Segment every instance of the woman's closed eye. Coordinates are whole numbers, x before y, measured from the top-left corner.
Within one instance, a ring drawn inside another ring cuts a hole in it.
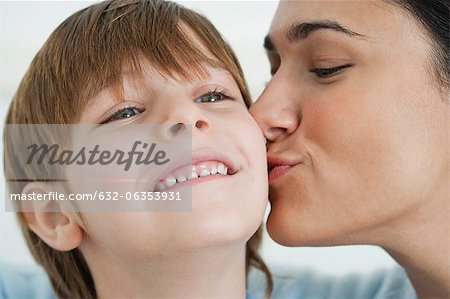
[[[310,72],[315,74],[317,77],[322,78],[327,78],[331,77],[340,73],[347,68],[351,67],[353,65],[351,64],[346,64],[340,66],[325,68],[316,68],[310,69]]]

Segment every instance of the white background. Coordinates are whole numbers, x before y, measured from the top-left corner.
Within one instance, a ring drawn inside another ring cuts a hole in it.
[[[76,1],[68,2],[53,1],[49,2],[38,1],[32,2],[12,1],[2,2],[0,4],[0,118],[2,124],[11,98],[30,62],[51,32],[66,18],[74,12],[93,2]],[[257,98],[270,78],[268,65],[262,45],[264,38],[277,5],[277,1],[231,1],[225,2],[211,1],[183,2],[183,5],[201,12],[210,19],[229,42],[235,50],[244,70],[253,98]],[[390,267],[394,262],[385,252],[378,248],[369,246],[359,246],[327,248],[289,248],[276,245],[266,234],[262,250],[263,256],[269,265],[277,269],[309,267],[335,275],[352,272],[369,272],[375,269]],[[0,262],[23,264],[31,264],[33,261],[18,230],[14,214],[4,212],[4,196],[0,196]],[[5,195],[5,187],[3,173],[0,174],[0,194]]]

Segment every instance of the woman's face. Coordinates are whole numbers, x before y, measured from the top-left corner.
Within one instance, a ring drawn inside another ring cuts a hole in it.
[[[143,82],[131,72],[124,73],[123,92],[123,101],[116,102],[112,90],[103,90],[83,112],[80,123],[85,124],[111,124],[122,127],[150,124],[163,126],[165,143],[187,128],[191,128],[192,147],[188,153],[194,157],[192,162],[189,155],[189,165],[184,164],[174,170],[171,162],[159,167],[162,171],[154,191],[178,191],[188,188],[192,190],[192,212],[88,213],[84,213],[88,239],[80,246],[89,260],[89,252],[93,247],[115,255],[139,260],[143,256],[171,254],[175,252],[195,250],[204,247],[238,243],[243,245],[259,227],[266,207],[268,194],[265,146],[262,133],[245,106],[239,87],[229,72],[221,68],[206,67],[210,74],[209,78],[189,81],[183,80],[166,79],[144,62]],[[206,177],[204,171],[212,172],[214,167],[217,173]],[[176,163],[177,159],[168,150],[167,155]],[[149,179],[139,174],[134,179],[144,180]],[[156,141],[149,132],[149,143]],[[194,171],[199,178],[190,177]],[[144,190],[126,190],[131,191],[148,191]],[[228,167],[228,172],[222,166]]]
[[[418,207],[423,208],[445,198],[449,165],[446,150],[449,141],[448,130],[449,109],[447,95],[439,94],[430,55],[432,49],[426,33],[405,10],[379,1],[281,1],[275,16],[266,43],[273,76],[262,95],[250,109],[269,141],[268,150],[271,211],[268,221],[268,231],[275,240],[288,245],[359,243],[379,241],[386,223],[394,230],[396,223],[417,212]]]

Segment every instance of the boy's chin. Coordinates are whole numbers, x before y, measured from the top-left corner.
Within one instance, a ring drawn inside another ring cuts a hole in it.
[[[201,247],[238,244],[247,242],[256,231],[261,223],[260,221],[250,221],[250,217],[244,218],[237,215],[228,217],[224,217],[224,215],[216,215],[216,216],[204,221],[201,223],[192,224],[193,231],[191,234],[191,240],[193,241],[193,245]]]

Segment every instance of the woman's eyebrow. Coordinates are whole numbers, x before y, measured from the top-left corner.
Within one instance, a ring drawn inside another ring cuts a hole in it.
[[[334,30],[332,31],[343,33],[351,37],[366,38],[366,36],[362,34],[353,31],[347,28],[343,25],[337,22],[328,20],[318,20],[320,21],[305,22],[297,23],[290,26],[285,35],[287,40],[292,43],[308,38],[312,33],[321,30]]]
[[[366,40],[367,36],[356,32],[351,30],[347,28],[343,25],[337,22],[328,20],[317,20],[319,21],[303,22],[296,23],[290,26],[288,30],[286,30],[285,37],[290,43],[294,43],[307,38],[313,33],[319,30],[331,30],[337,32],[346,34],[347,36],[354,37]],[[275,52],[277,51],[275,46],[269,34],[264,39],[263,47],[269,52]]]

